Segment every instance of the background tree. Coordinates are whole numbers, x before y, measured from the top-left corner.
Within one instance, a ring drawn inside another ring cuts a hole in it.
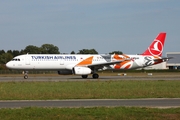
[[[0,50],[0,55],[4,54],[6,52],[4,50]]]
[[[12,60],[13,56],[11,53],[3,53],[0,57],[0,64],[5,64],[9,61]]]
[[[81,49],[83,50],[78,50],[80,51],[76,54],[98,54],[98,52],[94,49]]]
[[[60,54],[59,49],[58,47],[51,44],[44,44],[40,47],[41,53],[42,54]]]
[[[73,51],[69,54],[75,54],[75,52]]]
[[[26,54],[28,53],[31,54],[40,54],[41,52],[39,47],[33,45],[30,45],[26,46],[26,48],[22,51]]]
[[[9,50],[6,52],[12,54],[12,50]]]
[[[12,53],[13,57],[20,55],[20,52],[17,50],[13,50]]]
[[[124,53],[120,51],[114,51],[109,53],[110,54],[115,54],[122,55]]]
[[[20,54],[20,55],[24,54],[28,54],[26,53],[25,53],[23,49],[21,49]]]

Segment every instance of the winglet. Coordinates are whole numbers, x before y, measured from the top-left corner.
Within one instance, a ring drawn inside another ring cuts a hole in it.
[[[158,35],[147,49],[142,55],[149,55],[158,56],[162,56],[163,49],[165,41],[166,35],[166,33],[164,32],[159,33]]]

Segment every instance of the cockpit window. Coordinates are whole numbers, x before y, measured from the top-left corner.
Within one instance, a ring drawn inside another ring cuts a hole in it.
[[[12,59],[12,61],[20,61],[20,59],[19,58],[16,58]]]

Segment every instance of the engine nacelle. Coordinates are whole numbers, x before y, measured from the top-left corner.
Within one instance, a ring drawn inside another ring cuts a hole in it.
[[[86,75],[91,74],[91,69],[87,67],[74,67],[73,70],[74,74],[79,75]]]
[[[73,70],[59,70],[58,73],[60,75],[69,75],[73,74],[72,71]]]

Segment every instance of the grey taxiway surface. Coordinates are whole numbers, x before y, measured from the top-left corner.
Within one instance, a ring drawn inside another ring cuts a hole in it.
[[[124,106],[133,107],[131,106],[138,107],[158,107],[163,108],[176,107],[180,107],[180,99],[176,98],[172,99],[128,99],[130,100],[126,99],[88,99],[70,100],[43,100],[35,101],[37,100],[30,101],[26,101],[22,100],[18,101],[14,100],[15,101],[0,101],[0,108],[12,108],[29,107],[60,107],[58,108],[66,107],[70,108],[75,107],[113,107]]]
[[[88,99],[68,100],[16,100],[0,101],[0,108],[10,108],[29,107],[100,107],[104,106],[109,107],[125,106],[132,107],[130,106],[143,107],[160,107],[164,108],[171,107],[180,107],[180,98],[172,98],[174,99],[166,98],[161,98],[159,99],[155,98],[153,99]],[[39,77],[31,76],[30,75],[28,79],[23,79],[23,76],[17,76],[19,77],[14,76],[16,77],[0,77],[0,82],[9,82],[14,81],[12,82],[29,81],[55,81],[84,81],[88,80],[93,81],[97,81],[97,79],[91,79],[90,75],[88,79],[83,79],[79,76],[47,76]],[[169,76],[171,77],[164,76],[158,77],[160,76],[151,76],[141,77],[135,76],[137,77],[131,76],[101,76],[98,80],[102,81],[115,80],[115,81],[120,80],[180,80],[180,76]]]
[[[4,77],[0,77],[0,82],[7,82],[14,81],[12,82],[27,81],[53,81],[51,82],[56,81],[84,81],[88,80],[93,81],[107,81],[112,80],[116,81],[123,80],[180,80],[180,74],[178,75],[172,76],[174,75],[168,76],[164,75],[163,77],[163,75],[159,76],[149,75],[151,76],[100,76],[99,79],[94,79],[90,76],[87,77],[89,78],[83,79],[82,80],[81,76],[69,75],[71,76],[67,75],[69,76],[64,75],[60,76],[32,76],[34,75],[30,76],[30,74],[28,79],[24,79],[22,74],[22,76],[16,76],[6,77],[8,76]]]

